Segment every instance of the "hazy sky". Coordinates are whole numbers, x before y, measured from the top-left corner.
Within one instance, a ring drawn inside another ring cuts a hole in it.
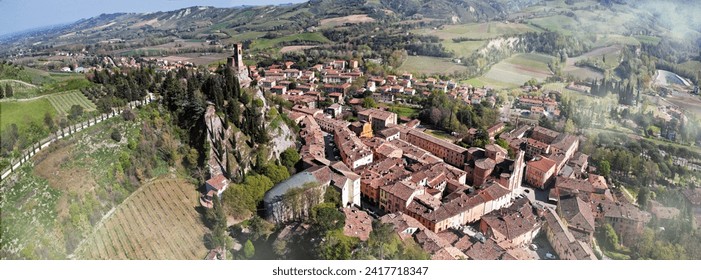
[[[80,19],[93,17],[103,13],[134,12],[146,12],[167,11],[199,5],[201,6],[230,7],[242,5],[261,5],[305,2],[305,0],[0,0],[0,35],[49,25],[74,22]]]

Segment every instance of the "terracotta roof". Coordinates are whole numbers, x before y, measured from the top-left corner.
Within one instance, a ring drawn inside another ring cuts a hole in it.
[[[466,250],[465,253],[469,259],[474,260],[502,260],[506,254],[506,250],[500,246],[492,239],[486,239],[485,243],[479,242],[474,243],[471,247]]]
[[[592,211],[591,206],[578,197],[570,197],[559,200],[558,209],[561,216],[567,221],[569,226],[591,232],[595,232],[595,220]]]
[[[651,218],[649,213],[639,209],[635,206],[631,204],[627,203],[614,202],[601,202],[599,205],[603,212],[605,217],[609,218],[613,218],[631,220],[637,222],[647,223]]]
[[[363,241],[367,241],[372,230],[372,218],[364,211],[358,209],[354,207],[349,208],[342,208],[345,218],[344,235],[352,237],[357,237]]]
[[[358,112],[359,117],[360,115],[364,116],[368,118],[373,118],[385,120],[390,119],[393,115],[397,115],[395,113],[387,111],[371,108]]]
[[[530,168],[533,168],[543,172],[546,172],[551,169],[555,167],[555,162],[552,160],[541,156],[540,160],[529,161],[525,164]]]
[[[509,240],[514,240],[520,236],[536,228],[539,224],[533,212],[531,205],[526,198],[517,200],[511,207],[501,210],[495,211],[482,217],[482,221],[486,223],[492,230],[498,232],[503,235]]]
[[[384,216],[380,217],[380,221],[383,223],[389,223],[393,225],[395,230],[399,235],[403,239],[409,238],[418,230],[424,230],[427,228],[418,221],[412,217],[405,214],[401,212],[385,214]]]
[[[228,180],[224,175],[220,174],[214,177],[213,177],[206,181],[206,184],[220,191],[225,188],[228,184]]]
[[[490,158],[483,158],[475,161],[475,167],[476,167],[483,170],[489,170],[493,169],[496,164],[496,162]]]

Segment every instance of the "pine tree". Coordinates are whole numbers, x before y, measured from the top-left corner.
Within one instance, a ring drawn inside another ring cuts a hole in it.
[[[13,97],[13,90],[12,86],[8,83],[7,85],[6,83],[5,92],[5,96],[8,97]]]

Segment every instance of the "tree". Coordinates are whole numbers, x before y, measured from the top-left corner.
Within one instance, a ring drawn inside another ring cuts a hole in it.
[[[48,127],[51,132],[55,131],[55,124],[51,115],[49,112],[46,112],[44,118],[44,124]]]
[[[644,186],[642,187],[641,187],[638,193],[637,198],[636,200],[640,207],[644,209],[648,206],[647,205],[649,198],[650,192],[648,188],[649,187]]]
[[[319,250],[319,258],[327,260],[347,260],[351,259],[352,252],[353,248],[357,246],[359,239],[355,237],[351,237],[345,236],[342,231],[342,230],[339,229],[326,232],[324,240],[320,245]]]
[[[363,105],[361,105],[365,108],[377,108],[377,104],[373,97],[365,97],[363,100]]]
[[[609,176],[611,171],[611,167],[610,163],[606,160],[602,160],[599,164],[599,169],[601,173],[602,176],[607,177]]]
[[[79,105],[72,105],[69,111],[69,116],[68,118],[72,120],[76,120],[83,115],[83,107]]]
[[[263,167],[263,174],[270,179],[273,183],[274,184],[281,182],[290,177],[288,170],[285,166],[273,164],[268,164]]]
[[[1,99],[5,97],[4,88],[0,86],[0,99]]]
[[[602,227],[600,229],[600,233],[603,240],[602,245],[609,249],[610,250],[617,250],[619,245],[619,240],[617,235],[615,231],[611,225],[607,223]]]
[[[331,203],[335,205],[337,207],[343,207],[342,203],[341,194],[337,191],[335,187],[327,187],[325,192],[324,195],[324,202],[327,203]]]
[[[509,145],[507,141],[501,138],[499,138],[495,140],[495,144],[496,144],[501,147],[505,149],[509,150]]]
[[[337,209],[335,205],[331,203],[322,203],[312,207],[311,216],[313,223],[316,227],[319,232],[323,232],[340,229],[345,225],[345,217],[343,213]]]
[[[274,226],[270,223],[256,215],[249,220],[249,227],[251,234],[251,238],[253,241],[257,240],[262,237],[262,238],[266,238],[271,233]]]
[[[244,259],[251,259],[255,254],[255,248],[250,239],[246,241],[243,247],[243,255]]]
[[[121,134],[118,129],[114,128],[111,133],[110,135],[113,140],[117,142],[120,142],[122,138]]]
[[[281,153],[280,158],[281,164],[289,168],[291,168],[295,166],[295,165],[301,158],[298,152],[294,147],[290,147]]]
[[[5,97],[13,97],[13,89],[12,87],[8,82],[5,87]]]
[[[567,119],[567,120],[564,127],[564,132],[570,134],[576,133],[575,132],[576,128],[573,121],[571,119]]]

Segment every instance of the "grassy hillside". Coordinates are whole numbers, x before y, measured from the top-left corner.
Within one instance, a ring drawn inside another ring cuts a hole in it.
[[[47,99],[43,98],[29,101],[8,101],[0,102],[0,133],[6,129],[12,124],[16,124],[20,132],[29,127],[33,122],[43,127],[43,118],[47,112],[53,116],[54,116],[58,113]]]
[[[489,85],[495,81],[501,85],[519,86],[533,78],[541,82],[551,75],[551,72],[548,67],[548,63],[554,58],[551,56],[532,53],[526,54],[518,54],[496,64],[484,75],[482,81]]]
[[[449,59],[424,56],[408,56],[407,60],[397,69],[401,72],[404,71],[416,74],[451,74],[456,71],[461,71],[467,68],[466,67],[452,62]]]
[[[263,38],[257,39],[251,44],[250,48],[255,50],[256,49],[264,49],[276,47],[280,46],[281,43],[292,42],[298,41],[299,42],[324,43],[331,42],[325,37],[319,33],[300,33],[302,34],[297,34],[280,37],[272,39],[267,39]]]

